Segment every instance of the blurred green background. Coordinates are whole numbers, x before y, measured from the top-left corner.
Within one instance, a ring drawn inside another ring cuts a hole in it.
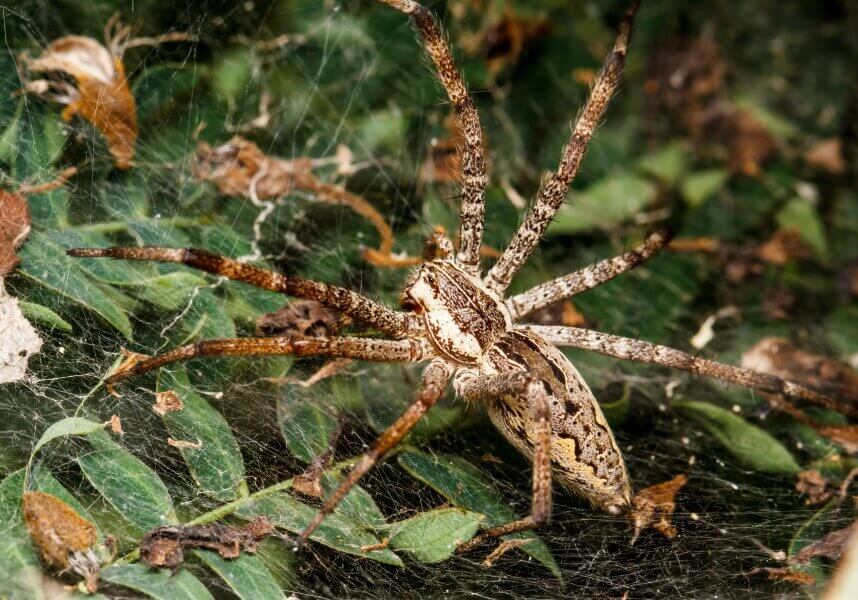
[[[457,191],[450,113],[405,16],[371,2],[21,1],[1,9],[6,50],[0,58],[0,174],[7,189],[51,179],[66,165],[80,168],[68,187],[28,198],[34,228],[5,287],[22,300],[45,341],[26,381],[0,388],[0,469],[13,478],[48,425],[74,415],[100,422],[118,413],[126,431],[120,442],[165,487],[181,522],[299,473],[340,420],[345,423],[335,460],[353,457],[405,406],[420,370],[362,364],[310,389],[273,385],[264,378],[311,373],[320,363],[246,359],[191,362],[174,381],[200,410],[199,422],[173,423],[152,413],[154,377],[132,381],[117,399],[97,386],[122,346],[148,354],[197,339],[253,334],[256,317],[283,306],[283,298],[171,266],[69,260],[65,247],[118,244],[195,245],[233,256],[249,255],[259,209],[246,198],[224,197],[194,177],[189,160],[198,141],[217,145],[240,133],[273,157],[329,159],[350,151],[351,163],[321,160],[315,175],[365,197],[389,220],[396,233],[395,251],[418,254],[423,237],[438,225],[455,232]],[[514,292],[629,248],[656,226],[671,227],[680,243],[645,266],[538,317],[545,323],[569,322],[670,345],[731,364],[766,336],[783,336],[804,350],[854,365],[858,351],[858,94],[858,6],[851,2],[760,2],[645,1],[638,16],[623,82],[566,201],[538,252],[514,282]],[[854,502],[808,506],[794,487],[799,470],[818,469],[836,486],[855,464],[848,451],[809,426],[774,410],[761,395],[676,373],[569,351],[610,417],[637,489],[686,473],[691,480],[677,497],[677,538],[669,540],[650,530],[632,547],[627,522],[599,514],[558,490],[555,513],[538,552],[513,551],[487,570],[480,554],[441,562],[404,550],[404,567],[362,559],[332,542],[293,554],[283,542],[267,540],[258,556],[277,587],[304,597],[655,597],[802,597],[822,590],[833,563],[818,559],[800,569],[816,578],[813,586],[770,580],[752,569],[781,566],[765,549],[790,553],[855,519]],[[544,173],[554,167],[596,70],[611,47],[624,2],[464,1],[430,3],[444,26],[482,117],[490,164],[485,244],[502,249]],[[452,503],[482,512],[432,478],[489,482],[496,515],[528,512],[529,470],[478,409],[449,401],[408,440],[423,453],[403,454],[379,467],[363,485],[380,523],[365,528],[380,539],[391,534],[387,524],[423,516]],[[189,31],[197,40],[129,49],[123,59],[138,108],[139,134],[133,170],[117,171],[100,134],[86,121],[61,122],[58,105],[13,93],[22,87],[19,54],[37,55],[55,38],[76,33],[102,41],[104,25],[116,11],[137,37]],[[312,194],[292,192],[261,222],[259,246],[267,266],[351,287],[395,305],[407,270],[372,267],[361,259],[361,249],[377,245],[377,232],[347,209],[312,202]],[[119,537],[121,555],[133,550],[144,528],[112,504],[86,457],[105,452],[83,436],[46,445],[36,462],[85,505],[100,528]],[[213,564],[195,556],[186,567],[215,597],[251,596],[227,582]],[[195,459],[164,442],[168,433],[176,439],[210,439],[220,452]],[[690,339],[715,314],[711,341],[696,350]],[[843,425],[846,419],[832,411],[807,409],[816,421]],[[426,525],[426,536],[456,534],[447,522]],[[419,461],[431,456],[453,466],[440,475]],[[125,573],[113,582],[153,594]],[[5,531],[22,533],[12,516]]]

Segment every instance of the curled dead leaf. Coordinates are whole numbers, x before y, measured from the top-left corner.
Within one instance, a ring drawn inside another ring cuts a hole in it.
[[[66,105],[61,115],[67,122],[77,115],[90,122],[104,136],[116,167],[124,170],[131,167],[134,155],[134,147],[138,133],[135,101],[129,87],[121,57],[93,39],[84,36],[70,35],[54,40],[37,58],[24,54],[21,59],[28,75],[24,88],[25,92]],[[43,75],[42,79],[33,79],[36,74]]]
[[[419,258],[393,254],[394,235],[390,226],[378,210],[365,199],[348,191],[342,186],[323,182],[314,175],[313,169],[317,161],[303,157],[290,160],[267,156],[255,143],[236,135],[225,144],[216,147],[200,142],[195,153],[194,169],[198,178],[215,184],[222,195],[229,196],[238,196],[272,201],[296,190],[310,193],[315,201],[329,204],[345,206],[366,219],[374,226],[380,238],[379,248],[365,250],[364,259],[377,266],[394,267],[412,266],[420,262]]]
[[[0,334],[0,384],[19,381],[25,377],[30,357],[40,351],[43,341],[37,332],[23,314],[18,303],[18,299],[7,294],[5,290],[4,280],[0,276]]]
[[[119,416],[114,414],[110,418],[105,425],[108,425],[113,433],[120,435],[124,435],[124,430],[123,432],[121,421]]]
[[[99,569],[99,562],[92,550],[97,539],[95,526],[77,513],[72,507],[53,495],[36,491],[26,491],[22,499],[24,523],[34,542],[39,549],[42,557],[47,564],[58,569],[70,569],[85,578],[88,591],[95,592]]]
[[[185,440],[176,440],[171,437],[168,437],[167,440],[168,445],[180,449],[199,449],[202,447],[202,443],[198,441],[196,442]]]
[[[22,194],[0,190],[0,241],[0,278],[9,273],[18,263],[16,251],[26,238],[30,230],[30,218],[26,200]]]
[[[835,495],[836,487],[817,470],[806,470],[799,472],[796,483],[796,491],[802,495],[806,495],[805,505],[816,505],[825,503]]]
[[[172,390],[166,390],[155,394],[155,402],[152,406],[153,411],[160,416],[163,416],[170,412],[174,412],[181,411],[184,407],[183,403],[178,393]]]
[[[671,520],[675,507],[674,499],[679,490],[685,486],[688,480],[687,475],[681,474],[670,480],[647,487],[637,492],[633,501],[633,505],[629,513],[629,517],[634,527],[634,531],[630,544],[634,544],[642,531],[648,527],[652,527],[667,537],[672,538],[676,536],[677,531]]]
[[[216,550],[221,557],[229,559],[237,558],[243,552],[254,553],[258,547],[258,542],[273,533],[273,526],[267,518],[260,516],[242,526],[230,526],[222,524],[187,526],[167,526],[153,529],[144,536],[140,544],[140,556],[143,563],[151,567],[176,568],[184,561],[184,549],[197,548]]]
[[[752,570],[749,574],[752,575],[765,572],[770,580],[776,580],[799,584],[800,585],[813,585],[816,579],[811,575],[802,571],[792,569],[789,567],[760,567]]]
[[[812,559],[818,557],[822,557],[834,560],[839,560],[848,546],[852,538],[858,530],[858,526],[854,522],[852,525],[829,533],[819,540],[811,543],[805,546],[792,558],[792,562],[800,564],[806,564]]]
[[[769,337],[761,340],[742,355],[741,363],[743,367],[774,375],[784,379],[797,382],[836,398],[848,401],[838,405],[838,409],[850,416],[858,416],[858,412],[854,406],[858,399],[858,373],[847,364],[840,361],[799,349],[786,339],[777,337]]]
[[[257,332],[262,335],[291,336],[322,337],[337,335],[344,324],[336,312],[323,306],[317,302],[306,300],[296,300],[289,303],[276,311],[262,315],[256,322]]]
[[[804,155],[804,159],[807,164],[811,166],[828,172],[832,174],[837,175],[845,173],[847,167],[842,148],[842,139],[834,137],[825,139],[816,143],[807,150]]]

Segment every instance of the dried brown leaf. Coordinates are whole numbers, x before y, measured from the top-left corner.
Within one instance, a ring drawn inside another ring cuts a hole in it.
[[[16,251],[26,238],[30,230],[30,218],[26,200],[22,194],[0,190],[0,279],[10,272],[18,263]]]
[[[181,411],[184,407],[181,397],[173,390],[166,390],[155,394],[155,402],[152,406],[153,411],[157,413],[158,415],[163,416],[170,412],[174,412]]]
[[[327,308],[315,301],[303,300],[297,300],[289,303],[276,311],[262,315],[256,320],[256,328],[259,335],[284,336],[326,337],[338,335],[343,324],[337,312]]]
[[[107,423],[113,433],[120,435],[124,435],[124,430],[123,432],[121,421],[119,416],[114,414],[110,418]]]
[[[770,337],[761,340],[742,355],[742,367],[770,374],[805,385],[835,398],[846,400],[852,404],[841,404],[840,408],[846,414],[855,415],[854,403],[858,402],[858,373],[847,364],[824,356],[804,351],[796,347],[786,338]]]
[[[220,524],[189,526],[167,526],[153,529],[144,536],[140,544],[140,556],[143,563],[151,567],[177,568],[183,561],[185,548],[201,548],[215,550],[224,558],[237,558],[242,551],[252,553],[256,551],[259,541],[270,535],[274,528],[267,518],[261,516],[242,526],[231,526]]]
[[[6,294],[3,277],[0,277],[0,384],[18,381],[25,377],[28,365],[29,358],[40,351],[43,341],[31,324],[24,316],[19,306],[18,299]]]
[[[805,564],[814,558],[819,557],[828,558],[832,560],[839,560],[858,529],[855,523],[847,527],[828,533],[821,539],[805,546],[792,558],[792,562],[800,564]]]
[[[37,491],[26,491],[23,496],[23,517],[28,530],[46,563],[57,568],[64,569],[70,567],[70,557],[75,553],[85,553],[91,550],[96,541],[96,529],[94,525],[82,517],[70,506],[55,496]]]
[[[648,527],[652,527],[670,539],[677,535],[676,527],[670,522],[675,506],[674,498],[678,491],[684,487],[688,480],[687,475],[681,474],[668,481],[652,485],[637,492],[633,501],[633,505],[629,513],[629,517],[634,527],[634,532],[630,544],[634,544],[642,531]]]
[[[816,505],[825,503],[835,495],[835,488],[829,480],[822,476],[820,472],[816,470],[807,470],[799,472],[796,483],[796,491],[806,496],[805,505]]]
[[[813,252],[811,248],[800,233],[794,230],[777,230],[772,237],[757,248],[757,256],[766,263],[780,266],[795,261],[807,259],[812,256]]]
[[[180,449],[198,449],[202,447],[202,443],[198,441],[197,442],[184,440],[178,440],[168,437],[167,440],[168,445]]]
[[[351,193],[342,186],[321,181],[313,173],[314,160],[304,157],[288,160],[265,155],[255,143],[236,135],[227,143],[214,148],[202,142],[197,146],[194,166],[197,178],[215,184],[222,195],[237,196],[267,200],[275,200],[295,190],[311,193],[316,202],[350,207],[352,211],[368,220],[378,232],[380,243],[378,249],[365,249],[363,258],[375,266],[396,267],[412,266],[420,262],[419,258],[393,254],[394,235],[390,226],[378,210],[362,197]]]
[[[25,90],[30,93],[65,104],[62,116],[67,122],[77,115],[93,124],[104,136],[117,168],[125,170],[131,167],[134,155],[134,146],[138,133],[135,102],[127,81],[124,66],[120,57],[92,38],[73,35],[54,40],[36,59],[24,54],[22,60],[29,74],[44,74],[44,79],[31,79],[25,83]]]
[[[816,579],[811,575],[801,571],[793,570],[789,567],[762,567],[753,569],[750,573],[752,575],[765,572],[770,580],[777,580],[804,585],[813,585]]]
[[[816,143],[805,152],[804,159],[807,164],[819,169],[835,175],[839,175],[845,173],[847,165],[842,150],[842,139],[834,137],[822,140]]]

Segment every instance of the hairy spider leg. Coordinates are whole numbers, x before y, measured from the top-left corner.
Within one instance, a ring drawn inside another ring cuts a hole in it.
[[[858,416],[858,409],[839,403],[830,397],[793,382],[772,375],[708,360],[662,345],[581,328],[556,326],[518,325],[515,330],[530,331],[558,346],[581,348],[617,358],[665,366],[716,379],[768,393],[786,395],[827,407],[852,416]]]
[[[165,353],[133,362],[120,370],[106,380],[107,385],[112,386],[125,379],[171,364],[199,357],[252,356],[293,355],[298,357],[313,356],[355,359],[382,362],[419,362],[431,357],[431,348],[427,343],[417,339],[393,340],[353,337],[259,337],[206,340],[179,347]]]
[[[396,446],[410,431],[437,401],[443,393],[453,370],[446,361],[438,359],[430,363],[424,373],[420,387],[416,393],[414,401],[406,410],[375,442],[370,450],[364,454],[357,464],[327,499],[321,508],[300,534],[300,541],[306,541],[327,516],[331,514],[342,500],[360,479],[392,448]]]
[[[671,235],[666,231],[657,231],[646,238],[644,242],[635,248],[622,254],[536,286],[522,293],[507,299],[506,303],[512,314],[514,319],[520,319],[535,311],[598,286],[638,266],[656,255],[671,240]]]
[[[487,185],[486,164],[483,136],[479,116],[462,77],[456,65],[445,37],[431,12],[420,4],[409,0],[378,0],[410,16],[418,34],[419,40],[425,52],[435,67],[436,74],[452,105],[464,142],[461,153],[462,197],[460,201],[458,262],[471,274],[478,275],[480,271],[480,250],[483,234],[485,206],[485,190]]]
[[[411,313],[392,310],[356,292],[340,287],[295,276],[287,276],[202,250],[186,248],[140,247],[111,247],[107,248],[74,248],[67,251],[68,255],[75,257],[106,257],[118,259],[180,263],[213,274],[291,296],[312,300],[370,326],[387,335],[394,337],[402,337],[411,332],[420,331],[420,325]]]
[[[570,138],[563,151],[560,163],[556,171],[544,179],[524,221],[515,233],[498,261],[490,270],[486,278],[487,286],[500,293],[506,290],[517,271],[526,263],[566,196],[579,168],[593,134],[612,96],[619,84],[625,60],[634,18],[640,3],[635,1],[620,24],[618,36],[611,52],[606,59],[602,70],[597,76],[589,96],[578,118]]]
[[[485,402],[506,394],[525,394],[533,408],[533,436],[534,454],[533,461],[531,513],[528,517],[494,527],[457,546],[456,553],[465,553],[486,542],[504,535],[538,528],[548,522],[551,516],[552,504],[552,484],[551,445],[552,427],[550,417],[549,397],[541,380],[524,372],[499,374],[480,379],[465,381],[458,391],[466,401]]]

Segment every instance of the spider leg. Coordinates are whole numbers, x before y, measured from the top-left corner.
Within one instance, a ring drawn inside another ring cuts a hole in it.
[[[451,54],[449,46],[438,24],[430,11],[418,3],[410,0],[379,0],[384,3],[410,16],[419,36],[420,42],[435,67],[437,76],[445,90],[454,110],[464,141],[461,153],[461,165],[463,185],[459,219],[459,244],[457,260],[464,268],[475,275],[479,274],[479,252],[482,243],[485,207],[484,197],[487,181],[483,139],[479,116],[461,75]]]
[[[490,529],[457,547],[456,552],[460,554],[467,552],[488,541],[505,535],[538,528],[543,525],[550,519],[552,507],[551,439],[552,429],[550,414],[549,398],[541,380],[524,372],[514,372],[457,381],[459,394],[466,400],[476,402],[485,402],[506,394],[519,394],[526,395],[533,412],[533,444],[534,448],[533,467],[531,515]]]
[[[635,339],[608,334],[591,330],[571,327],[524,325],[515,328],[534,332],[555,345],[580,348],[623,359],[665,366],[716,379],[768,393],[790,396],[835,410],[847,415],[858,416],[858,410],[799,384],[768,374],[711,361],[669,347]]]
[[[451,373],[450,367],[441,359],[431,362],[424,373],[421,386],[418,390],[414,401],[408,408],[375,442],[372,448],[367,452],[328,498],[300,535],[301,541],[306,541],[327,516],[331,513],[359,480],[392,448],[400,442],[435,403],[443,393]]]
[[[392,310],[351,290],[295,276],[284,275],[201,250],[157,247],[113,247],[109,248],[73,248],[66,252],[72,257],[106,257],[119,259],[181,263],[203,271],[287,295],[316,301],[323,305],[369,325],[387,335],[400,337],[419,328],[415,317],[409,313]]]
[[[267,355],[322,356],[384,362],[418,362],[429,357],[431,351],[427,345],[418,340],[390,340],[354,337],[313,338],[301,337],[263,337],[208,340],[182,346],[165,353],[126,364],[105,381],[109,387],[122,380],[177,362],[205,356],[256,356]]]
[[[648,236],[644,242],[634,249],[612,258],[603,260],[595,264],[537,286],[510,298],[506,302],[515,319],[519,319],[534,311],[598,286],[639,265],[651,258],[667,245],[671,237],[666,231],[659,231]]]
[[[536,197],[531,203],[529,213],[508,244],[502,256],[489,272],[486,278],[487,285],[499,293],[505,291],[516,272],[526,263],[563,201],[577,173],[591,138],[614,92],[618,86],[624,64],[633,21],[640,2],[635,0],[622,22],[612,51],[606,59],[602,70],[597,76],[589,97],[578,118],[571,136],[564,150],[557,170],[542,181]]]

